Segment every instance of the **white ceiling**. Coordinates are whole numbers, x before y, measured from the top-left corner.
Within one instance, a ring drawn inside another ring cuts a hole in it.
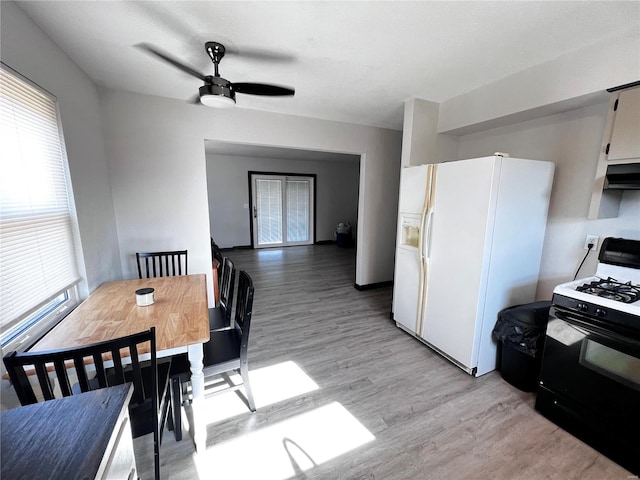
[[[219,41],[238,53],[224,57],[219,73],[232,82],[258,82],[294,86],[296,97],[261,97],[237,94],[237,107],[401,129],[404,99],[415,97],[440,102],[626,30],[640,28],[640,2],[481,1],[395,2],[328,2],[160,1],[124,2],[102,1],[30,1],[17,3],[99,86],[186,100],[196,95],[200,82],[132,46],[139,43],[149,43],[209,75],[213,67],[203,48],[204,41]],[[272,52],[272,61],[256,58],[258,53]]]

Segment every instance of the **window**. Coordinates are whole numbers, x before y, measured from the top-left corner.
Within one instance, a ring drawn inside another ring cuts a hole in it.
[[[59,320],[76,302],[75,286],[79,280],[76,263],[75,234],[76,220],[64,144],[59,123],[56,99],[3,64],[0,67],[0,327],[2,332],[0,338],[3,350],[24,348]]]

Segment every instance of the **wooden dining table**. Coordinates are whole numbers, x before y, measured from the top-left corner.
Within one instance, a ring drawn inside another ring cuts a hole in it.
[[[155,327],[157,357],[166,357],[187,352],[190,363],[193,394],[193,421],[192,429],[196,450],[204,450],[206,442],[206,426],[199,422],[202,402],[204,398],[203,343],[209,341],[209,324],[206,274],[177,276],[117,281],[104,283],[29,350],[44,351],[90,344],[129,335]],[[143,288],[154,288],[154,303],[147,306],[137,306],[135,291]]]

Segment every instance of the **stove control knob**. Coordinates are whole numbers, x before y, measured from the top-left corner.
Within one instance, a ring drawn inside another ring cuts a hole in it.
[[[578,310],[584,312],[588,311],[588,305],[583,303],[578,303],[576,306]]]
[[[607,311],[604,309],[598,308],[595,310],[595,314],[599,317],[606,317],[607,315]]]

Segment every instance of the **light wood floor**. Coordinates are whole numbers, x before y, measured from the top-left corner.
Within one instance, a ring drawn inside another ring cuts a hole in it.
[[[174,479],[379,479],[630,479],[631,474],[542,417],[533,408],[534,396],[508,385],[496,371],[475,380],[405,333],[389,320],[391,287],[359,292],[353,288],[355,251],[326,245],[260,251],[246,250],[226,252],[239,269],[247,269],[255,283],[255,299],[249,349],[254,391],[258,410],[251,414],[235,393],[225,393],[208,400],[207,451],[195,455],[187,426],[183,441],[176,442],[172,433],[166,431],[161,453],[163,478]],[[141,479],[153,478],[150,436],[135,440]]]

